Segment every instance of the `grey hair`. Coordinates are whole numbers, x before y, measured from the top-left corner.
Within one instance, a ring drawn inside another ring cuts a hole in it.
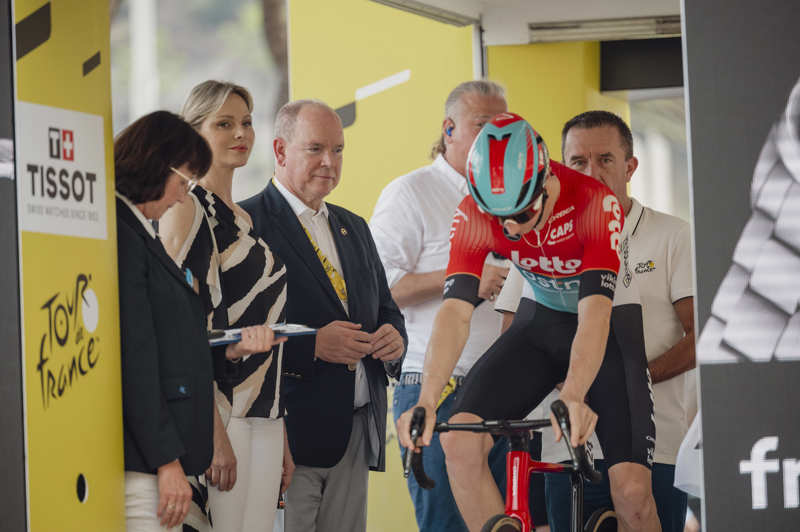
[[[462,102],[463,97],[467,94],[476,94],[482,96],[497,96],[505,99],[505,89],[499,84],[490,80],[482,79],[463,82],[454,88],[447,97],[445,104],[445,118],[453,118],[457,113]],[[434,144],[431,151],[431,158],[435,158],[440,154],[445,153],[446,147],[443,134],[441,134],[439,139]]]
[[[301,99],[286,103],[277,112],[274,125],[274,137],[282,139],[286,141],[291,141],[298,116],[303,107],[310,105],[321,107],[330,111],[338,117],[338,113],[326,103],[317,99]]]
[[[190,92],[184,104],[181,114],[182,118],[194,128],[199,129],[203,121],[212,114],[219,110],[225,102],[230,94],[236,94],[244,100],[249,111],[253,111],[253,102],[251,94],[246,88],[230,82],[207,80],[195,86]]]

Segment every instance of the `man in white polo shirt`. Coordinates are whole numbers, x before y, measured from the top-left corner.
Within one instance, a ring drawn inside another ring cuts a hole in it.
[[[462,83],[452,90],[446,102],[440,138],[433,150],[434,163],[393,180],[383,191],[376,205],[370,226],[394,299],[404,314],[409,343],[399,383],[394,391],[393,407],[395,419],[418,401],[426,349],[434,318],[441,303],[449,251],[449,235],[453,212],[468,192],[465,175],[466,161],[470,146],[483,125],[496,115],[507,110],[503,88],[491,81],[477,80]],[[412,475],[407,481],[414,507],[420,531],[444,532],[467,530],[450,491],[443,453],[437,436],[424,454],[424,470],[437,484],[431,491],[420,489]],[[453,392],[440,404],[436,421],[447,421],[454,397],[466,373],[499,335],[501,319],[487,302],[478,306],[471,322],[470,336],[452,376],[448,389]],[[493,301],[500,288],[509,268],[493,265],[491,256],[487,260],[480,288],[480,296]],[[489,459],[498,475],[504,475],[505,448],[497,445]]]
[[[676,456],[683,438],[694,416],[696,403],[691,396],[695,389],[694,372],[688,371],[695,367],[692,266],[689,224],[676,217],[645,207],[628,195],[627,186],[639,163],[633,155],[633,139],[629,128],[620,117],[605,111],[588,111],[568,120],[562,131],[563,162],[568,166],[602,181],[616,194],[625,212],[625,233],[629,246],[622,246],[623,259],[618,280],[624,287],[635,281],[641,298],[645,344],[653,390],[656,441],[652,471],[654,496],[663,532],[682,531],[684,526],[687,495],[673,486]],[[569,524],[569,481],[556,475],[548,475],[546,485],[548,514],[553,532],[567,531]],[[590,515],[595,508],[612,506],[607,479],[604,485],[585,487],[585,514]],[[514,277],[510,276],[498,301],[498,310],[513,311],[521,290]],[[568,458],[562,445],[549,446],[552,434],[543,438],[543,460],[563,461]],[[605,469],[601,459],[597,468]]]

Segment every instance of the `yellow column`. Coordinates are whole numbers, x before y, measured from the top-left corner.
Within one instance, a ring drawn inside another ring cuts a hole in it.
[[[17,46],[15,119],[18,214],[20,245],[24,386],[29,530],[38,532],[63,531],[124,531],[123,451],[116,237],[110,80],[109,9],[108,0],[66,0],[55,2],[16,0],[13,7]]]
[[[444,103],[449,91],[459,83],[472,78],[472,27],[459,28],[375,3],[361,0],[338,0],[334,2],[321,2],[313,0],[294,0],[289,3],[289,66],[291,99],[318,98],[353,118],[352,124],[345,123],[345,148],[342,180],[329,199],[366,218],[370,217],[379,193],[390,180],[428,163],[431,146],[440,135]]]
[[[604,109],[615,113],[629,121],[629,107],[627,101],[620,98],[600,94],[600,47],[598,42],[571,42],[488,47],[487,60],[490,78],[503,84],[508,92],[509,109],[522,116],[543,136],[553,159],[561,160],[561,130],[565,122],[581,112],[592,109]]]

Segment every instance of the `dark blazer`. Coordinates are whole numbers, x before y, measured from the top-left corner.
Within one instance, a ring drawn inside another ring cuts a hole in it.
[[[202,302],[188,284],[185,277],[167,254],[160,241],[151,237],[127,205],[117,199],[117,221],[123,400],[124,453],[126,470],[153,473],[160,466],[179,458],[186,475],[202,474],[211,462],[213,450],[213,371]]]
[[[407,342],[403,316],[391,297],[384,271],[367,224],[364,219],[338,206],[328,204],[329,221],[347,286],[349,315],[345,311],[299,221],[289,205],[274,184],[270,183],[260,194],[242,202],[241,206],[251,215],[256,232],[285,263],[287,268],[287,321],[319,328],[335,320],[360,323],[364,331],[373,332],[386,323],[392,324]],[[290,337],[284,348],[284,388],[287,410],[286,425],[291,450],[296,464],[314,467],[332,467],[342,458],[348,443],[352,426],[355,379],[355,371],[349,371],[346,364],[335,364],[314,358],[315,336]],[[369,415],[371,425],[376,428],[379,447],[370,468],[381,471],[385,469],[385,445],[387,402],[386,396],[387,374],[398,378],[402,359],[385,364],[368,356],[363,358],[370,392]]]

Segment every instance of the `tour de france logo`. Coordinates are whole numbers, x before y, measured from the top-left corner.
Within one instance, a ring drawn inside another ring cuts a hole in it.
[[[76,277],[74,283],[66,289],[57,291],[44,301],[40,308],[46,317],[46,325],[39,344],[39,357],[36,370],[39,375],[42,403],[45,410],[71,390],[79,385],[97,365],[100,357],[100,338],[96,333],[99,321],[99,305],[97,297],[91,286],[91,274],[80,273]]]

